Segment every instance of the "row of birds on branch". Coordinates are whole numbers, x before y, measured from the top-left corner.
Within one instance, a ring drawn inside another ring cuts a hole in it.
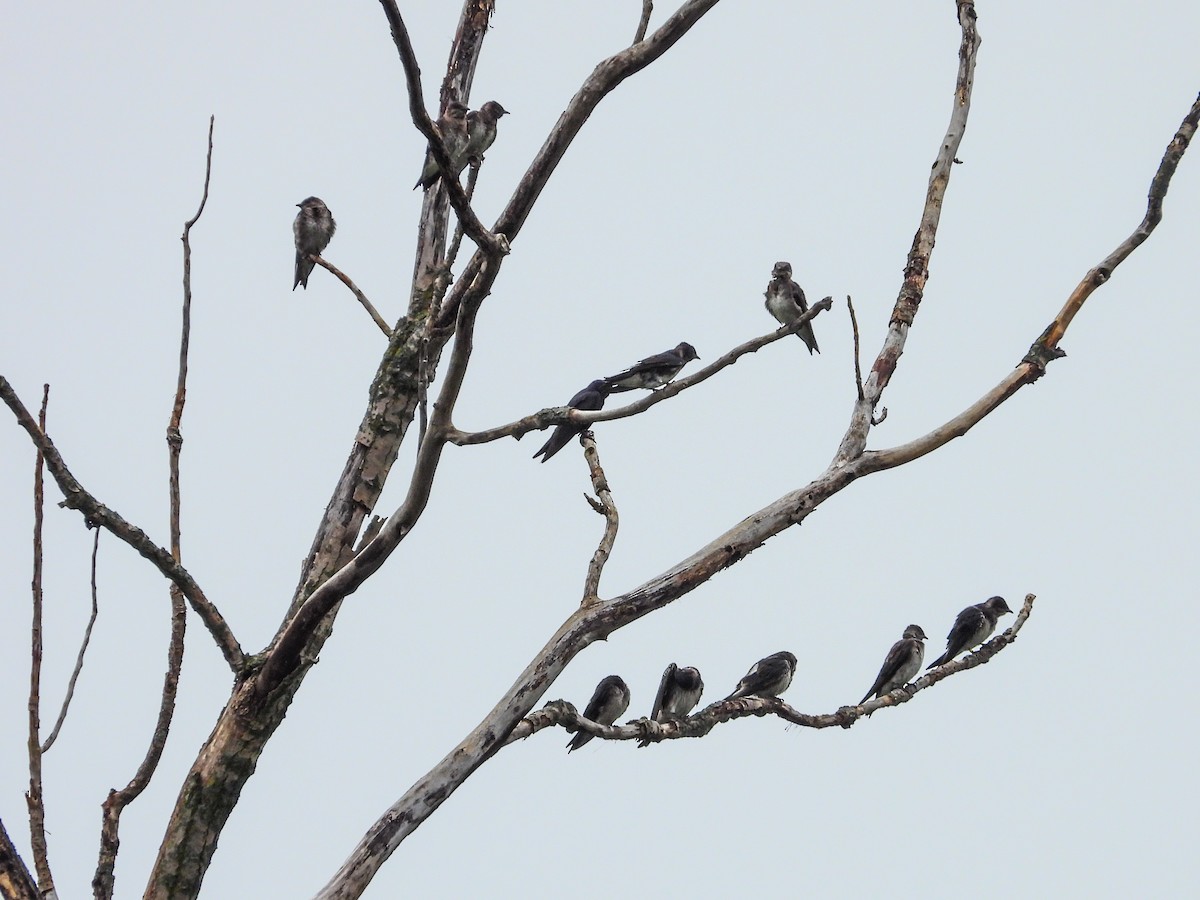
[[[496,140],[498,119],[509,112],[497,101],[488,101],[477,110],[467,112],[467,107],[457,100],[451,100],[437,121],[437,127],[455,175],[459,175],[468,163],[475,166],[482,163],[484,154]],[[293,229],[296,254],[293,292],[298,285],[307,289],[308,279],[315,265],[309,256],[319,256],[329,244],[336,230],[336,223],[326,203],[312,195],[296,205],[301,209],[294,220]],[[431,151],[427,149],[421,174],[414,187],[430,188],[441,178],[441,170]]]
[[[959,613],[948,635],[946,651],[926,668],[944,665],[958,655],[981,644],[991,636],[1001,615],[1013,612],[1002,597],[994,596],[983,602],[967,607]],[[906,685],[915,677],[923,662],[926,636],[919,625],[908,625],[901,639],[891,647],[873,684],[858,704],[866,703],[872,696],[880,698]],[[704,688],[700,673],[695,667],[680,667],[672,662],[663,673],[649,719],[660,723],[687,717],[698,704]],[[790,686],[797,666],[797,657],[787,650],[760,659],[742,678],[732,693],[720,702],[745,697],[776,698]],[[583,717],[598,724],[610,726],[627,711],[630,701],[630,690],[621,677],[609,674],[599,682],[583,713]],[[579,730],[567,745],[569,753],[591,741],[593,735]],[[652,741],[640,739],[639,747],[647,746]]]
[[[610,394],[639,389],[657,390],[671,382],[688,362],[699,359],[694,346],[682,341],[675,348],[646,358],[618,374],[594,380],[573,396],[567,404],[569,408],[584,411],[601,410]],[[789,262],[781,261],[775,264],[770,281],[765,292],[766,308],[781,325],[792,325],[809,310],[804,291],[792,278],[792,267]],[[588,426],[564,422],[556,427],[546,442],[533,456],[545,462],[561,450],[574,437],[585,431]],[[810,320],[796,332],[811,354],[820,353]]]

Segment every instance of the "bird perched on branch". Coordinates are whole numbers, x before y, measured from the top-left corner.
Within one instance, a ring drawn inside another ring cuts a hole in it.
[[[669,383],[689,361],[699,359],[694,347],[686,342],[682,342],[674,348],[641,360],[633,366],[616,375],[607,377],[605,381],[610,392],[623,392],[641,388],[654,390]]]
[[[467,125],[467,108],[458,100],[451,100],[444,111],[439,117],[436,124],[450,161],[456,177],[468,163],[467,150],[470,138]],[[431,150],[427,149],[422,172],[414,187],[430,188],[441,176],[441,171]]]
[[[667,667],[662,676],[650,718],[656,722],[664,722],[674,719],[686,717],[698,703],[703,690],[703,683],[698,669],[691,667],[680,668],[673,662]],[[647,746],[652,742],[640,739],[638,747]]]
[[[558,452],[574,437],[584,432],[588,426],[569,422],[557,425],[546,442],[532,457],[542,456],[541,462],[544,463]],[[608,387],[604,379],[597,379],[575,394],[567,404],[569,408],[588,411],[594,411],[602,409],[608,394]]]
[[[499,118],[508,113],[498,101],[487,101],[477,110],[469,112],[466,117],[466,124],[468,132],[468,141],[465,151],[466,161],[476,164],[481,163],[485,152],[493,145],[497,135],[497,123]]]
[[[924,641],[927,637],[919,625],[909,625],[904,631],[901,639],[890,648],[874,683],[860,702],[865,703],[872,696],[881,697],[899,687],[906,685],[919,670],[924,657]]]
[[[795,323],[808,309],[804,292],[792,279],[792,267],[789,262],[782,261],[775,263],[770,281],[765,292],[766,308],[781,325],[789,325]],[[796,333],[803,340],[811,354],[820,352],[813,330],[811,322],[807,322]]]
[[[960,653],[973,648],[987,640],[992,634],[1001,615],[1012,612],[1003,597],[994,596],[982,603],[967,607],[959,613],[948,635],[946,651],[926,668],[932,668],[947,663]]]
[[[724,700],[753,696],[765,698],[777,696],[788,688],[793,678],[798,661],[795,655],[787,651],[782,651],[766,657],[757,662],[739,682],[733,693]]]
[[[593,722],[604,725],[612,725],[628,708],[630,701],[630,692],[625,682],[619,676],[611,675],[602,679],[597,686],[583,713],[583,717]],[[573,752],[589,742],[595,736],[583,731],[578,731],[567,744],[568,752]]]
[[[310,196],[297,205],[300,210],[293,223],[294,240],[296,249],[294,290],[301,285],[307,288],[307,281],[315,265],[313,261],[309,259],[310,255],[320,255],[329,243],[336,229],[336,223],[325,203],[318,198]]]

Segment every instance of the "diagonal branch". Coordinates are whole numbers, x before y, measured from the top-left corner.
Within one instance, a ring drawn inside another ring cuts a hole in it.
[[[466,233],[486,255],[492,258],[508,254],[508,244],[503,234],[489,232],[476,216],[455,171],[440,134],[426,111],[420,77],[420,69],[402,16],[394,0],[380,0],[389,24],[404,70],[408,91],[413,124],[428,140],[430,149],[441,171],[441,181],[447,188],[449,199]]]
[[[600,542],[589,564],[583,593],[582,606],[599,602],[598,589],[603,569],[608,560],[615,542],[619,523],[619,517],[605,473],[601,466],[595,440],[590,432],[583,432],[582,439],[585,459],[588,465],[591,481],[597,500],[585,494],[585,498],[594,510],[605,517],[605,528]]]
[[[515,239],[545,186],[576,136],[600,102],[623,81],[650,65],[668,51],[716,4],[719,0],[688,0],[649,37],[599,63],[568,104],[519,183],[511,199],[493,227],[493,233],[504,235],[510,244]],[[478,270],[480,260],[473,257],[443,304],[436,324],[443,326],[453,321],[457,309]]]
[[[1025,385],[1031,384],[1043,375],[1048,362],[1066,355],[1058,345],[1074,317],[1095,290],[1108,281],[1113,271],[1139,246],[1147,239],[1161,219],[1163,203],[1172,177],[1200,124],[1200,94],[1166,149],[1150,187],[1146,215],[1134,232],[1100,263],[1084,276],[1056,317],[1033,344],[1021,363],[988,392],[964,411],[932,431],[910,442],[889,449],[863,453],[861,471],[865,473],[891,468],[913,461],[966,434],[977,424]]]
[[[42,744],[41,751],[44,755],[55,742],[65,721],[83,663],[95,622],[98,616],[97,563],[99,538],[101,533],[100,529],[95,529],[90,569],[90,589],[92,609],[81,643],[76,660],[58,716],[50,734]]]
[[[392,330],[363,292],[354,284],[350,278],[318,254],[311,254],[309,258],[316,264],[325,268],[345,285],[354,295],[386,337],[391,338]]]
[[[519,439],[531,431],[544,429],[559,424],[587,424],[624,418],[638,414],[708,379],[720,371],[732,365],[742,357],[796,332],[818,314],[831,308],[833,298],[825,297],[793,323],[768,334],[754,338],[735,347],[704,367],[684,378],[675,380],[634,402],[618,408],[594,412],[573,410],[566,407],[550,407],[502,426],[478,432],[466,432],[453,428],[446,438],[452,443],[463,446],[490,442],[509,436]]]
[[[571,732],[581,731],[606,740],[620,741],[639,740],[659,741],[704,737],[718,725],[749,716],[775,715],[792,724],[815,729],[838,727],[848,729],[877,710],[907,703],[917,694],[956,674],[981,666],[1013,642],[1031,614],[1035,595],[1028,594],[1014,624],[1001,634],[969,654],[937,668],[911,683],[864,704],[844,706],[832,713],[815,715],[802,713],[781,699],[752,697],[717,701],[690,717],[662,722],[642,718],[621,726],[606,726],[584,718],[571,703],[561,700],[551,701],[546,706],[524,718],[512,731],[504,742],[506,746],[549,727],[560,726]]]
[[[156,544],[139,528],[123,519],[118,513],[101,503],[82,486],[69,470],[52,440],[38,430],[37,424],[5,378],[0,374],[0,397],[10,409],[45,457],[47,467],[65,497],[59,506],[80,511],[90,527],[103,527],[128,545],[153,564],[162,575],[177,585],[212,635],[230,668],[237,674],[246,663],[244,654],[223,617],[185,568],[174,560],[169,552]]]
[[[955,158],[966,130],[978,51],[981,40],[976,27],[976,16],[973,0],[957,0],[957,14],[962,34],[951,119],[930,174],[925,204],[907,261],[903,281],[882,347],[863,386],[862,394],[853,407],[850,423],[833,460],[833,465],[844,465],[863,454],[874,412],[903,352],[907,337],[923,296],[943,204]]]

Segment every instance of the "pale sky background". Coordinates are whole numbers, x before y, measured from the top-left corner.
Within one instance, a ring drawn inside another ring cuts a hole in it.
[[[723,696],[757,658],[787,648],[801,659],[788,701],[813,714],[858,701],[905,624],[922,624],[936,656],[956,612],[991,595],[1041,598],[1019,641],[996,659],[847,731],[788,729],[776,719],[733,722],[704,739],[648,748],[595,741],[568,758],[563,730],[543,732],[496,755],[397,851],[367,897],[727,896],[762,891],[828,896],[1169,896],[1195,890],[1197,728],[1191,702],[1197,606],[1194,368],[1200,204],[1200,146],[1176,174],[1160,229],[1089,303],[1062,344],[1070,355],[963,439],[908,467],[868,478],[691,595],[584,652],[545,696],[584,703],[601,676],[619,672],[632,688],[631,717],[647,714],[667,662],[700,667],[708,701]],[[97,497],[166,543],[166,427],[177,360],[182,225],[199,201],[208,115],[217,115],[211,202],[194,233],[194,323],[183,463],[185,563],[252,652],[273,635],[357,427],[384,341],[341,284],[317,269],[307,292],[291,293],[293,204],[314,193],[330,204],[339,228],[327,253],[393,321],[403,312],[410,278],[423,141],[409,122],[401,67],[379,4],[310,2],[8,6],[0,44],[5,280],[0,368],[32,408],[50,381],[49,430],[74,472]],[[820,357],[789,337],[639,418],[600,425],[597,438],[622,520],[602,596],[633,588],[824,468],[844,431],[854,392],[846,293],[856,298],[866,366],[879,348],[951,103],[959,35],[950,0],[911,3],[722,3],[657,64],[621,85],[589,120],[536,206],[483,310],[456,425],[483,429],[564,401],[585,383],[687,339],[705,361],[774,326],[761,301],[773,262],[788,258],[810,298],[839,298],[816,322]],[[603,523],[583,502],[587,472],[576,443],[544,466],[531,460],[540,436],[447,450],[426,516],[379,574],[353,597],[225,829],[203,893],[212,898],[312,896],[337,869],[366,828],[477,723],[574,606]],[[1200,88],[1198,4],[979,3],[982,46],[970,122],[950,186],[927,294],[869,445],[887,447],[925,433],[973,401],[1015,365],[1083,274],[1135,228],[1160,156]],[[89,894],[103,797],[131,776],[149,741],[166,656],[167,583],[137,555],[107,535],[101,541],[99,621],[71,715],[44,767],[51,860],[63,898]],[[599,60],[629,44],[641,4],[501,1],[476,77],[472,106],[497,98],[511,111],[481,173],[475,209],[491,223],[572,94]],[[5,410],[0,428],[0,678],[0,817],[28,855],[25,742],[33,447]],[[194,616],[169,748],[151,788],[123,816],[116,893],[139,898],[182,777],[227,697],[231,675]],[[44,723],[52,724],[87,615],[89,533],[48,487]],[[460,3],[404,3],[432,109]],[[414,443],[408,441],[378,510],[389,513],[402,499]]]

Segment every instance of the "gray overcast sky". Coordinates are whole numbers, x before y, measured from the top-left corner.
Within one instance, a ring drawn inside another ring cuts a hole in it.
[[[1019,642],[999,657],[847,732],[788,729],[774,718],[726,724],[707,738],[646,749],[596,741],[568,758],[564,731],[544,732],[495,756],[394,855],[367,896],[608,896],[614,888],[664,896],[799,891],[815,896],[1168,896],[1195,890],[1197,731],[1183,690],[1194,683],[1196,475],[1186,452],[1200,443],[1193,399],[1200,163],[1195,146],[1175,177],[1162,226],[1091,300],[1063,343],[1069,355],[965,438],[910,466],[864,480],[703,588],[583,653],[547,695],[584,703],[600,676],[620,672],[633,690],[630,717],[647,713],[666,662],[698,665],[712,698],[723,696],[756,658],[786,647],[801,660],[788,700],[814,714],[857,701],[905,624],[921,623],[936,654],[957,610],[992,595],[1041,598]],[[207,116],[217,115],[211,202],[194,234],[194,319],[184,461],[184,560],[251,651],[270,640],[349,448],[383,344],[376,327],[325,271],[291,294],[293,204],[318,194],[339,221],[328,255],[394,320],[408,295],[423,143],[408,120],[401,67],[377,3],[125,3],[113,6],[9,4],[1,42],[5,289],[0,368],[32,407],[51,382],[50,432],[77,475],[98,497],[166,542],[166,425],[174,383],[180,297],[180,230],[199,202]],[[855,296],[868,363],[879,347],[950,108],[959,36],[951,1],[896,4],[722,3],[660,61],[606,98],[549,182],[484,308],[456,425],[482,429],[565,400],[586,382],[687,339],[706,361],[774,325],[761,305],[772,262],[789,258],[810,297],[840,300],[816,325],[820,357],[788,338],[643,416],[600,426],[597,440],[623,519],[602,596],[638,585],[826,466],[846,425],[854,390],[846,293]],[[206,897],[309,897],[332,875],[369,824],[473,727],[575,605],[602,523],[583,502],[587,472],[576,444],[542,467],[529,459],[542,437],[447,451],[425,519],[381,572],[345,604],[335,632],[230,819],[205,885]],[[926,296],[870,446],[901,444],[961,411],[1016,364],[1082,275],[1134,229],[1160,155],[1197,94],[1197,3],[1006,2],[978,3],[983,42],[968,132],[953,173]],[[137,556],[107,536],[101,542],[99,622],[70,720],[46,762],[48,830],[61,896],[84,896],[96,859],[100,803],[141,761],[157,706],[168,621],[166,584]],[[481,174],[475,209],[492,222],[563,107],[597,61],[629,44],[641,4],[501,1],[477,75],[472,106],[494,97],[510,109]],[[26,852],[24,714],[27,678],[31,445],[10,419],[0,430],[0,678],[0,815]],[[194,617],[172,738],[153,786],[123,818],[117,895],[139,897],[180,782],[228,693],[229,671]],[[48,488],[45,719],[52,723],[86,617],[89,534]],[[433,106],[459,3],[403,4]],[[393,510],[406,482],[410,442],[379,507]]]

